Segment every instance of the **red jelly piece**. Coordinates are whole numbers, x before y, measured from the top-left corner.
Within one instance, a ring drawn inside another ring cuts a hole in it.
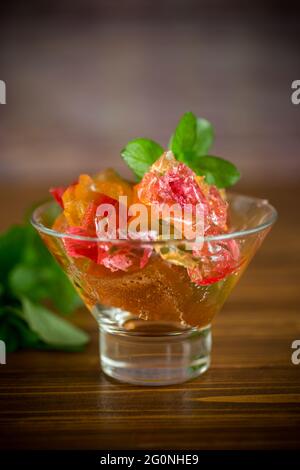
[[[81,258],[83,257],[88,258],[97,263],[98,255],[98,250],[97,243],[92,241],[81,240],[73,239],[75,238],[64,237],[63,241],[67,254],[72,257],[77,258]],[[67,234],[72,235],[77,235],[85,237],[90,237],[89,233],[82,227],[71,227],[67,230]]]
[[[205,233],[215,228],[218,228],[219,233],[227,231],[227,225],[226,227],[227,218],[228,204],[222,197],[218,189],[214,186],[210,186],[209,191],[207,197],[209,211],[208,209],[208,215],[205,228]]]
[[[141,269],[144,268],[147,264],[151,256],[153,249],[152,247],[147,247],[143,249],[143,254],[140,260],[140,267]]]
[[[236,270],[239,265],[239,258],[240,252],[238,244],[235,240],[231,239],[232,240],[224,240],[205,242],[201,250],[193,252],[193,255],[199,259],[199,263],[196,267],[188,268],[188,273],[192,281],[193,282],[198,285],[208,285],[221,280]]]
[[[126,271],[132,266],[133,262],[131,248],[129,245],[125,244],[118,246],[111,243],[100,243],[98,246],[98,258],[97,260],[98,264],[101,264],[112,271],[123,270],[121,271]]]
[[[205,203],[205,197],[195,179],[195,175],[192,170],[185,165],[181,163],[180,164],[172,168],[163,176],[159,178],[159,186],[158,195],[161,202],[166,202],[177,203],[183,206],[187,204],[195,205],[199,203]]]
[[[114,206],[118,215],[118,201],[104,194],[98,194],[95,200],[94,200],[89,203],[83,218],[81,226],[93,234],[90,236],[96,236],[96,227],[95,223],[97,208],[102,204],[110,204]]]
[[[64,187],[56,187],[54,188],[50,188],[50,190],[49,191],[56,201],[61,207],[62,208],[64,208],[63,203],[62,197],[64,192],[66,188]]]

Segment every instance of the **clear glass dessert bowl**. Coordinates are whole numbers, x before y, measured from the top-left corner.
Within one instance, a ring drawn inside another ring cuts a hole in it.
[[[32,217],[32,223],[57,261],[68,276],[87,307],[98,322],[100,343],[100,358],[102,369],[106,374],[123,382],[145,385],[165,385],[183,382],[198,376],[207,370],[210,364],[211,348],[211,323],[263,241],[277,217],[276,210],[266,200],[228,193],[230,231],[222,235],[203,237],[204,254],[197,261],[201,270],[209,269],[210,277],[207,282],[195,283],[185,267],[174,263],[169,254],[187,247],[194,242],[183,240],[144,241],[138,240],[109,240],[110,250],[119,249],[124,244],[130,244],[135,251],[142,253],[148,250],[149,260],[143,268],[139,266],[126,271],[112,271],[88,258],[70,256],[70,250],[66,250],[67,245],[79,243],[83,252],[108,242],[95,237],[88,237],[60,232],[51,228],[61,209],[54,203],[46,203],[35,210]],[[227,252],[233,248],[236,254],[236,262],[228,267]]]

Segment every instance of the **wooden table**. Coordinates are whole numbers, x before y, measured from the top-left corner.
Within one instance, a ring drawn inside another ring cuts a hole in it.
[[[279,211],[281,217],[215,323],[212,365],[209,371],[198,379],[181,385],[153,388],[146,388],[117,383],[104,376],[99,367],[96,323],[86,311],[78,312],[75,319],[76,323],[91,332],[92,342],[84,353],[72,353],[21,351],[8,356],[7,365],[0,367],[0,448],[62,449],[66,448],[77,449],[199,449],[300,448],[300,367],[291,363],[291,342],[300,338],[299,302],[300,298],[299,277],[299,220],[296,216],[300,191],[296,187],[256,188],[245,192],[270,198]],[[5,212],[7,188],[2,187],[0,193],[2,216],[2,227],[20,217],[24,206],[44,193],[46,188],[20,188],[10,199],[9,211]]]

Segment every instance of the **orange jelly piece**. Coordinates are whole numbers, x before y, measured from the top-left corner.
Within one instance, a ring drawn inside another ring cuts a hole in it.
[[[128,200],[128,205],[131,204],[132,198],[132,190],[130,184],[124,180],[112,169],[109,169],[99,173],[92,177],[86,174],[80,175],[78,182],[69,186],[63,194],[62,199],[64,207],[64,214],[69,225],[72,226],[81,226],[84,217],[90,203],[96,200],[100,193],[117,200],[121,196],[127,196]]]

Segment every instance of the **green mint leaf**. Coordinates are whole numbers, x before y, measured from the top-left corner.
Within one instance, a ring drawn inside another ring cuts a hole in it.
[[[18,264],[12,272],[9,279],[11,289],[16,296],[24,295],[34,302],[39,302],[46,299],[50,300],[58,311],[64,314],[72,313],[76,308],[83,304],[76,292],[70,281],[57,263],[47,249],[36,231],[29,225],[26,232],[26,242],[22,262]]]
[[[142,138],[138,138],[129,142],[126,146],[121,152],[122,157],[128,165],[138,178],[142,178],[144,174],[148,171],[151,165],[162,155],[164,150],[160,145],[153,141],[149,139]]]
[[[230,162],[218,157],[214,156],[201,156],[197,161],[192,164],[191,168],[195,171],[197,175],[201,175],[205,176],[205,179],[208,184],[212,184],[220,188],[226,188],[236,183],[240,179],[240,174],[235,165]]]
[[[66,275],[62,270],[60,266],[55,262],[55,269],[52,269],[52,278],[47,287],[48,293],[48,298],[52,300],[54,306],[60,313],[65,314],[70,314],[79,307],[83,305],[83,303],[81,299],[78,295],[75,289]]]
[[[214,137],[213,127],[210,122],[205,119],[201,118],[197,118],[196,133],[196,137],[195,142],[193,148],[193,154],[197,157],[207,155],[213,143]]]
[[[48,294],[47,289],[43,282],[43,267],[39,270],[33,267],[29,266],[25,264],[19,264],[12,270],[9,276],[9,283],[11,291],[16,297],[26,296],[33,301],[38,302],[42,300],[46,299]]]
[[[177,158],[178,159],[184,162],[188,165],[198,157],[207,154],[213,142],[214,137],[212,125],[206,120],[202,118],[197,118],[193,113],[189,112],[185,114],[180,120],[175,131],[170,140],[169,147]]]
[[[19,263],[23,255],[24,243],[26,235],[26,231],[23,226],[19,226],[15,225],[0,235],[0,263],[1,267],[0,272],[0,281],[5,288],[7,281],[7,277],[9,273],[14,267],[18,263]]]
[[[11,272],[9,278],[9,284],[11,292],[17,297],[25,296],[34,302],[40,303],[45,300],[51,300],[54,306],[60,313],[69,314],[79,307],[82,303],[74,288],[61,269],[57,266],[41,266],[39,270],[36,266],[31,266],[23,263],[16,266]]]
[[[192,112],[188,112],[183,115],[178,124],[173,135],[172,136],[170,142],[170,148],[178,160],[185,161],[188,152],[191,152],[194,146],[196,141],[197,129],[197,118]]]
[[[18,333],[14,336],[16,341],[18,338],[18,343],[16,342],[20,348],[26,348],[43,349],[43,343],[35,332],[30,329],[26,322],[21,319],[20,317],[16,315],[11,315],[10,320],[10,326],[15,330],[13,331]],[[11,337],[8,339],[11,340]]]
[[[5,289],[3,284],[1,282],[0,285],[0,300],[1,298],[5,292]]]
[[[15,351],[21,347],[21,342],[19,341],[19,337],[18,330],[12,326],[9,322],[2,322],[0,325],[0,340],[4,341],[6,347],[6,351],[9,353]]]
[[[35,348],[40,346],[41,342],[37,334],[30,330],[27,324],[20,316],[19,309],[10,307],[0,307],[0,315],[1,319],[0,324],[0,339],[4,341],[6,345],[7,352],[12,352],[20,348]]]
[[[88,343],[89,339],[88,334],[70,323],[54,314],[43,306],[35,304],[23,296],[22,301],[23,310],[19,313],[20,317],[27,323],[32,331],[44,342],[51,348],[69,351],[81,350]]]
[[[62,313],[71,313],[82,303],[71,283],[46,248],[35,230],[27,224],[12,227],[0,235],[0,337],[5,343],[8,352],[23,348],[51,349],[56,348],[71,351],[81,350],[87,335],[45,309],[36,304],[45,300],[50,301],[56,309]],[[45,316],[51,323],[49,331],[53,331],[55,326],[57,339],[61,335],[66,338],[63,343],[52,341],[44,341],[44,337],[38,328],[32,327],[36,322]],[[30,317],[28,313],[29,309],[22,309],[21,300],[25,298],[24,302],[31,303],[35,306]],[[40,308],[49,314],[40,314]],[[49,318],[53,319],[52,323]]]

